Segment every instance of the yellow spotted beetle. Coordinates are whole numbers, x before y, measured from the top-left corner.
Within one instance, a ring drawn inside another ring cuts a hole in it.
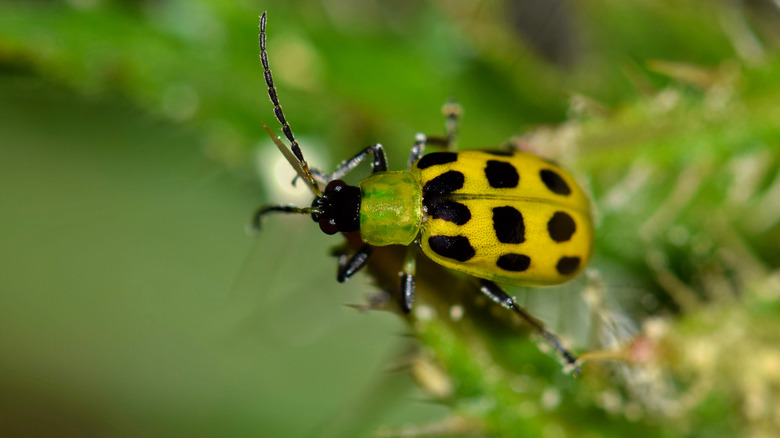
[[[452,151],[460,108],[455,104],[445,105],[447,135],[442,137],[416,136],[406,171],[388,171],[384,149],[380,144],[371,145],[340,164],[331,175],[309,167],[280,106],[266,51],[266,12],[260,18],[260,56],[270,99],[283,132],[290,144],[290,149],[265,126],[277,146],[316,196],[310,207],[279,205],[259,207],[252,219],[256,230],[265,214],[276,212],[310,215],[326,234],[359,231],[363,244],[351,258],[340,258],[337,280],[344,282],[366,265],[374,246],[418,244],[426,255],[443,266],[480,278],[480,290],[493,301],[515,312],[527,321],[555,348],[575,374],[579,373],[577,359],[562,346],[557,338],[495,283],[530,286],[559,284],[571,279],[581,271],[590,258],[593,234],[588,198],[573,178],[557,165],[532,154],[515,151]],[[411,312],[414,296],[414,251],[408,251],[399,286],[402,311]],[[347,184],[340,179],[370,155],[372,173],[355,187]],[[425,145],[444,145],[449,151],[423,154]]]

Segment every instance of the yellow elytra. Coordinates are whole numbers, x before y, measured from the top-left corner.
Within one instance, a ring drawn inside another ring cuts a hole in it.
[[[423,212],[420,241],[424,253],[439,264],[478,277],[506,284],[527,285],[546,285],[564,283],[581,271],[588,261],[592,252],[593,230],[590,217],[589,200],[574,179],[561,168],[537,156],[521,152],[464,151],[459,153],[443,152],[428,154],[415,163],[412,172],[419,175],[423,193]]]

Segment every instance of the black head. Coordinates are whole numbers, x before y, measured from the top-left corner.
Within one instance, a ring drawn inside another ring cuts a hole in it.
[[[314,199],[311,207],[316,211],[312,213],[313,220],[318,223],[323,232],[330,235],[340,232],[347,232],[358,231],[360,221],[359,217],[360,209],[361,192],[359,187],[351,186],[340,180],[333,180],[326,187],[322,196]]]

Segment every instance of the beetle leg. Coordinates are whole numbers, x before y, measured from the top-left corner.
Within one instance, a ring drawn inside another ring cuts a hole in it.
[[[445,117],[445,126],[446,132],[445,136],[430,136],[420,133],[416,134],[415,141],[410,154],[407,165],[407,169],[410,170],[415,162],[421,158],[424,154],[424,150],[427,145],[435,145],[444,147],[449,151],[454,151],[456,147],[457,130],[458,120],[462,112],[460,105],[452,99],[443,106],[442,111]]]
[[[387,158],[383,146],[380,144],[375,144],[367,147],[348,160],[342,161],[333,173],[327,176],[327,182],[341,178],[352,170],[370,154],[372,154],[373,159],[371,165],[372,173],[375,173],[387,170]]]
[[[425,146],[428,142],[428,138],[425,134],[419,133],[415,135],[415,142],[411,150],[410,155],[408,159],[407,166],[407,170],[411,170],[411,169],[415,162],[421,158],[424,153]]]
[[[338,282],[344,282],[365,266],[373,248],[371,245],[365,244],[350,258],[348,260],[346,256],[339,256],[338,263],[338,271],[337,278]]]
[[[416,253],[416,249],[414,245],[409,245],[407,248],[407,252],[405,258],[403,268],[400,274],[401,279],[400,284],[401,300],[400,302],[403,312],[408,314],[412,308],[414,299],[415,287],[414,277],[416,264],[415,259]]]
[[[309,171],[314,180],[319,183],[325,185],[329,182],[329,175],[319,169],[315,167],[309,167]],[[300,175],[296,174],[292,181],[292,186],[296,188],[298,179],[302,177]]]
[[[424,155],[425,147],[428,145],[432,145],[446,147],[447,149],[451,149],[450,143],[448,137],[438,136],[428,136],[422,133],[418,133],[415,137],[415,142],[412,148],[407,164],[407,169],[410,170],[416,161],[420,159]]]
[[[454,151],[456,147],[457,127],[459,118],[462,113],[462,108],[454,99],[450,99],[442,108],[442,111],[445,117],[446,143],[447,150]]]
[[[494,282],[482,279],[480,290],[493,301],[505,308],[512,310],[516,313],[532,326],[545,340],[549,344],[553,347],[571,369],[575,376],[580,375],[581,371],[578,364],[578,359],[564,347],[556,336],[544,328],[543,324],[531,315],[524,309],[516,303],[515,299],[509,295],[504,291]]]

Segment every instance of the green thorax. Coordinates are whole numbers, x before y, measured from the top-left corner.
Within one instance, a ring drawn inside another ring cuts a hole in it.
[[[420,229],[422,214],[422,193],[419,181],[412,173],[400,171],[393,172],[379,172],[369,176],[360,182],[361,195],[360,218],[360,230],[363,241],[373,246],[382,246],[394,244],[409,245],[417,236]]]

